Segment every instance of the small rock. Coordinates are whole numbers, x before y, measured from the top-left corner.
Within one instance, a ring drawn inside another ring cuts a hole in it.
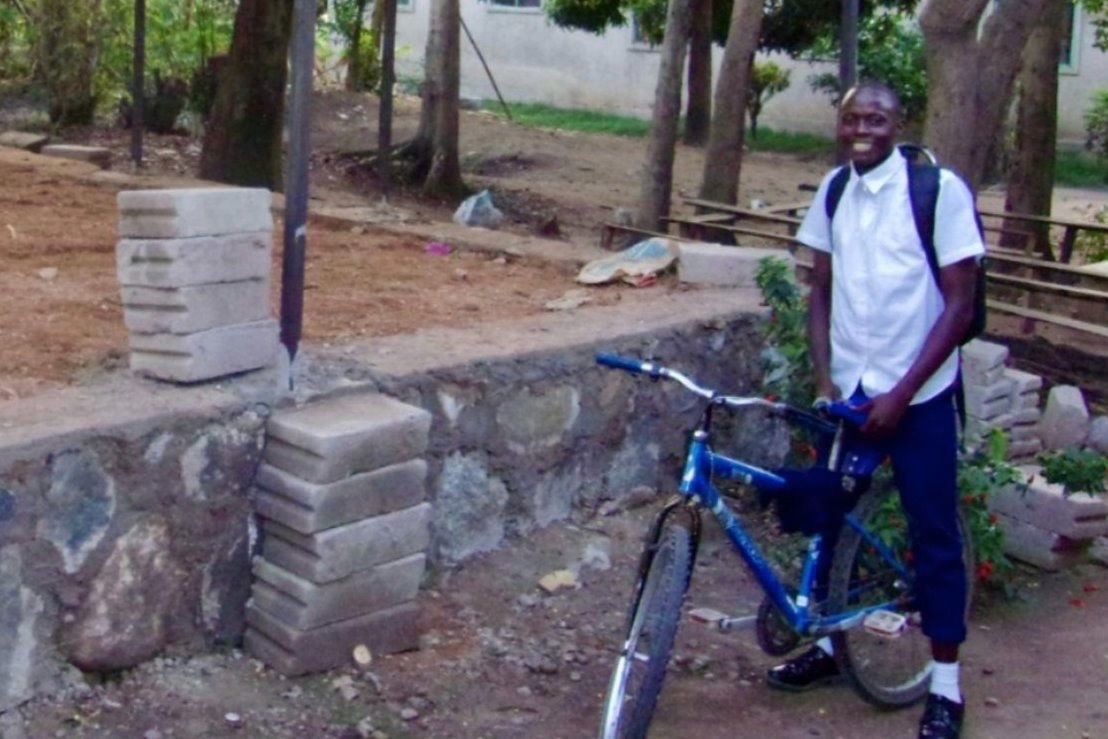
[[[508,259],[504,256],[498,256],[492,260],[492,263],[499,265],[505,265],[508,263]]]
[[[994,697],[985,697],[984,704],[989,707],[997,707],[1000,705],[1000,701]]]
[[[143,735],[143,739],[162,739],[163,735],[159,730],[155,729],[151,729],[146,731]]]
[[[582,305],[591,301],[588,291],[584,289],[572,289],[567,291],[559,298],[547,302],[543,305],[547,310],[556,311],[563,311],[576,309]]]
[[[52,281],[57,277],[59,270],[55,267],[47,267],[38,270],[37,274],[43,281]]]
[[[339,692],[342,698],[347,701],[351,701],[358,697],[359,693],[353,682],[353,678],[348,675],[343,675],[333,680],[331,684],[333,689]]]
[[[539,598],[531,593],[526,593],[521,595],[517,598],[517,602],[521,607],[528,608],[533,607],[539,603]]]
[[[370,739],[373,737],[376,730],[371,717],[367,716],[356,724],[355,729],[360,739]]]
[[[533,692],[528,686],[524,685],[517,688],[516,693],[523,697],[528,697],[532,696]]]
[[[550,594],[552,594],[564,588],[576,588],[579,584],[577,579],[573,572],[567,569],[563,569],[549,573],[540,579],[538,584],[541,589]]]
[[[358,644],[353,650],[352,655],[355,665],[361,670],[368,669],[372,663],[372,654],[369,648],[363,644]]]
[[[419,712],[413,708],[409,707],[406,707],[400,710],[400,717],[405,721],[412,721],[420,717]]]
[[[575,671],[571,671],[569,674],[570,681],[575,682],[579,682],[582,678],[581,672]]]
[[[240,728],[244,722],[240,714],[233,712],[229,712],[224,715],[224,720],[227,725],[233,728]]]

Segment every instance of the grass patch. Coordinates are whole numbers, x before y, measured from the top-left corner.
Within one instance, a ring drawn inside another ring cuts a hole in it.
[[[1058,151],[1056,156],[1055,171],[1055,184],[1074,187],[1101,188],[1108,187],[1108,165],[1099,161],[1089,153],[1082,151]]]
[[[510,103],[509,107],[514,121],[525,126],[557,129],[635,137],[643,137],[649,132],[649,121],[634,117],[581,109],[565,109],[539,103]],[[502,106],[496,101],[485,100],[482,104],[483,109],[500,115],[504,114]]]
[[[745,139],[747,147],[754,151],[806,154],[829,153],[834,151],[834,142],[829,138],[813,134],[778,131],[764,127],[760,127],[756,138],[752,137],[748,131]]]

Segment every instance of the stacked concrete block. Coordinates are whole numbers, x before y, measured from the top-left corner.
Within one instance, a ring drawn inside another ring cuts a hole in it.
[[[962,367],[967,417],[967,434],[971,439],[983,437],[996,428],[1004,431],[1008,438],[1008,458],[1016,460],[1032,458],[1043,450],[1040,427],[1039,392],[1043,383],[1041,377],[1005,366],[1009,352],[1006,346],[975,339],[962,349]]]
[[[121,240],[117,247],[117,273],[120,281],[125,322],[130,332],[131,368],[138,373],[176,382],[196,382],[269,366],[275,362],[277,347],[277,322],[270,317],[269,288],[273,229],[270,192],[263,189],[216,188],[121,192],[118,197]]]
[[[1030,465],[1020,468],[1028,483],[1014,485],[996,492],[990,500],[990,509],[996,516],[1005,536],[1005,550],[1010,556],[1048,570],[1057,570],[1082,561],[1094,539],[1108,534],[1108,503],[1098,496],[1083,494],[1066,495],[1063,486],[1046,482],[1038,466]]]
[[[416,647],[419,633],[416,596],[424,571],[430,536],[431,509],[425,494],[426,463],[420,458],[426,450],[431,414],[379,394],[333,398],[275,415],[269,420],[266,453],[255,482],[263,548],[254,565],[255,582],[247,613],[246,649],[284,674],[293,675],[334,668],[349,662],[353,648],[363,644],[375,653],[390,653]]]

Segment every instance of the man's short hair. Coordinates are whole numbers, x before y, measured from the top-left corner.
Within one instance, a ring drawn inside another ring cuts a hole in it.
[[[898,117],[903,117],[903,108],[898,92],[887,83],[880,80],[872,79],[865,79],[857,83],[844,93],[842,100],[844,103],[848,96],[852,96],[864,90],[881,94],[886,95],[890,98],[894,105],[894,109]]]

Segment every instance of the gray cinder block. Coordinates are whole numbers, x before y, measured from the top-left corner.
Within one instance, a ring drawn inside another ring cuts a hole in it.
[[[272,199],[269,190],[259,188],[196,188],[192,189],[123,191],[117,195],[120,214],[119,233],[121,238],[167,239],[264,231],[272,231],[273,225],[270,209]]]
[[[311,630],[296,629],[271,616],[253,604],[247,605],[246,616],[248,627],[244,639],[246,651],[284,675],[292,676],[336,668],[351,664],[353,649],[361,644],[368,647],[373,655],[382,655],[417,649],[420,631],[418,607],[413,601]]]
[[[1108,504],[1098,496],[1083,494],[1065,495],[1062,485],[1048,483],[1038,472],[1038,466],[1028,466],[1020,469],[1029,475],[1028,485],[1015,485],[996,491],[989,501],[990,510],[1073,540],[1091,539],[1108,533]]]
[[[963,376],[967,384],[989,385],[1000,379],[1003,375],[1004,371],[1003,367],[1009,356],[1009,349],[1005,346],[978,339],[974,339],[961,348]]]
[[[118,242],[116,251],[117,273],[120,284],[167,288],[255,279],[267,280],[271,269],[272,229],[214,237],[210,236],[168,239],[124,239]]]
[[[185,383],[201,381],[273,365],[276,357],[277,343],[277,322],[273,320],[262,320],[249,323],[218,327],[190,334],[130,334],[130,366],[133,371],[162,379]]]
[[[1088,541],[1074,541],[1058,534],[1012,518],[1003,514],[997,514],[998,524],[1004,533],[1004,551],[1011,557],[1049,571],[1055,571],[1075,565],[1084,561],[1088,547]]]
[[[317,532],[309,535],[296,532],[276,522],[263,520],[264,541],[262,554],[266,560],[314,583],[321,584],[335,581],[362,570],[425,551],[430,541],[430,504],[422,503],[412,507]]]
[[[365,394],[334,397],[296,409],[279,412],[270,418],[267,429],[268,437],[264,461],[311,483],[330,483],[354,474],[383,467],[422,456],[426,448],[431,417],[427,411],[379,394]]]
[[[280,523],[297,532],[308,534],[366,518],[410,507],[424,501],[427,466],[423,460],[414,459],[365,473],[360,473],[333,483],[321,485],[306,481],[268,464],[261,464],[255,481],[259,488],[255,508],[259,515]]]
[[[679,280],[686,283],[720,285],[739,287],[756,287],[755,276],[760,260],[768,256],[779,258],[794,266],[794,260],[789,253],[779,249],[752,247],[738,247],[696,242],[681,242],[679,246],[678,271]]]
[[[262,558],[254,558],[254,573],[257,579],[254,584],[252,600],[257,607],[289,626],[305,630],[379,611],[414,599],[424,572],[426,559],[425,554],[416,554],[355,573],[341,580],[324,584],[313,583]]]
[[[111,151],[103,147],[63,144],[43,145],[40,153],[45,156],[69,159],[91,163],[96,165],[103,169],[109,168],[111,163]]]
[[[268,283],[260,278],[235,282],[226,282],[169,288],[132,286],[124,286],[121,291],[126,326],[131,332],[146,333],[191,334],[227,324],[229,319],[236,324],[248,323],[268,318],[270,313]]]

